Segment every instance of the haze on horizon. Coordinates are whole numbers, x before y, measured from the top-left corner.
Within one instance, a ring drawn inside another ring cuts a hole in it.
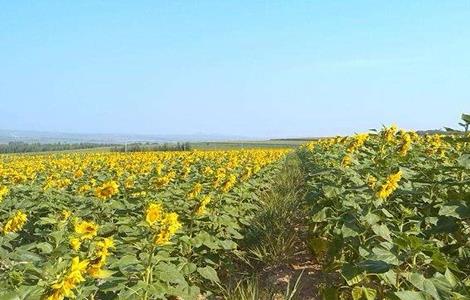
[[[468,113],[470,108],[470,1],[393,1],[315,2],[293,1],[278,2],[248,1],[237,2],[217,1],[172,2],[154,1],[82,1],[76,2],[54,1],[5,1],[0,6],[0,129],[29,130],[76,133],[153,134],[157,135],[192,134],[196,133],[254,137],[283,137],[324,136],[360,132],[392,123],[407,129],[433,129],[445,126],[456,127],[461,113]]]

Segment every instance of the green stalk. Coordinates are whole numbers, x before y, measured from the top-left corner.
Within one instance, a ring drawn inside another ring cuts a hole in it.
[[[152,261],[154,256],[155,248],[156,250],[156,245],[152,243],[151,251],[148,259],[145,273],[144,280],[147,284],[150,284],[152,282],[153,278],[153,266]],[[146,290],[143,296],[143,299],[146,300],[148,299],[148,290]]]

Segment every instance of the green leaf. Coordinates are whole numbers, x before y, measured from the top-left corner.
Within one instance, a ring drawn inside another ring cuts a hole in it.
[[[352,292],[351,296],[352,295],[353,300],[373,300],[375,299],[377,295],[377,291],[373,289],[362,286],[362,287],[357,286],[353,288]]]
[[[459,130],[452,128],[448,127],[444,127],[445,131],[450,132],[458,132]]]
[[[46,242],[42,242],[44,243],[38,243],[36,246],[36,248],[40,250],[43,254],[48,254],[52,252],[53,250],[53,246]]]
[[[382,210],[381,208],[382,213],[388,218],[393,218],[394,216],[387,210],[383,208]]]
[[[117,261],[110,265],[110,268],[123,267],[136,264],[138,264],[141,262],[133,255],[125,255],[122,257]]]
[[[462,154],[457,160],[459,165],[467,169],[470,169],[470,154]]]
[[[60,221],[58,219],[49,217],[41,217],[37,223],[35,224],[40,225],[56,224]]]
[[[399,299],[404,300],[429,300],[425,293],[421,292],[409,291],[397,291],[399,292],[395,292],[395,294]]]
[[[470,208],[465,201],[461,201],[456,203],[451,204],[447,204],[441,207],[439,211],[439,215],[442,216],[453,217],[459,219],[466,219],[470,218]]]
[[[322,257],[326,254],[329,248],[330,243],[327,239],[321,238],[312,238],[308,241],[307,245],[309,249],[315,256]]]
[[[203,268],[198,268],[197,271],[202,277],[209,280],[213,282],[218,282],[220,281],[218,277],[217,273],[214,268],[210,267],[211,266],[207,266]]]
[[[28,262],[37,262],[42,261],[42,257],[39,255],[30,251],[17,249],[12,257],[13,258],[16,260]]]
[[[63,239],[64,232],[62,231],[55,231],[49,234],[54,240],[55,244],[55,247],[59,247],[58,246]]]
[[[118,201],[111,199],[112,200],[108,200],[108,209],[125,210],[126,208],[126,206],[122,203],[119,201]]]
[[[366,271],[366,272],[371,273],[375,273],[379,274],[381,273],[385,273],[391,269],[389,268],[391,268],[389,264],[383,261],[379,260],[366,260],[359,263],[358,266]]]
[[[358,236],[360,232],[358,227],[351,223],[344,223],[341,229],[342,234],[344,238],[350,237],[354,237]]]
[[[395,265],[400,265],[400,262],[396,255],[393,253],[388,249],[382,246],[378,246],[373,248],[372,251],[373,254],[366,258],[370,259],[368,260],[382,261],[388,264]]]
[[[322,300],[338,300],[339,298],[339,292],[338,288],[332,287],[325,287],[327,288],[323,288],[320,293],[322,298]]]
[[[234,241],[230,240],[221,240],[220,242],[219,240],[219,245],[225,250],[232,250],[236,249],[238,245]]]
[[[377,225],[377,224],[372,226],[372,229],[375,234],[383,238],[388,241],[391,241],[392,239],[390,234],[390,230],[388,228],[385,224]]]
[[[154,277],[159,279],[161,281],[169,283],[182,284],[186,284],[185,278],[184,277],[181,271],[174,265],[170,263],[163,262],[158,264],[155,268],[154,273]]]
[[[41,299],[41,289],[36,286],[21,286],[14,291],[0,291],[0,299],[5,300],[37,300]]]
[[[426,279],[423,286],[424,287],[423,291],[432,296],[435,300],[439,300],[441,299],[435,285],[434,284],[432,280]]]
[[[197,265],[193,263],[185,263],[184,265],[183,263],[182,270],[185,275],[186,275],[190,274],[196,271],[197,267]]]
[[[216,249],[220,249],[220,248],[219,244],[215,241],[215,238],[205,231],[200,231],[202,232],[197,233],[191,241],[192,245],[197,248],[202,246],[203,245],[207,246],[208,248],[216,250]]]
[[[231,234],[232,238],[237,239],[243,239],[243,235],[238,231],[234,228],[233,227],[229,227],[225,229],[227,230],[227,232]]]
[[[373,300],[375,299],[377,295],[377,291],[375,289],[363,287],[363,294],[367,300]]]
[[[436,273],[433,278],[429,279],[433,286],[436,290],[437,297],[439,297],[443,299],[447,299],[451,298],[452,292],[452,285],[444,274]]]
[[[380,276],[378,277],[383,279],[385,283],[391,286],[396,287],[397,283],[397,273],[391,269],[385,273],[377,275]]]
[[[349,286],[352,286],[359,283],[366,278],[366,276],[363,270],[350,264],[344,264],[341,270],[341,274],[346,281]]]
[[[444,272],[448,268],[455,271],[459,271],[456,265],[452,262],[448,260],[444,254],[436,250],[436,251],[433,252],[432,257],[431,265],[437,270],[440,272]]]
[[[451,286],[453,288],[457,286],[459,282],[459,279],[448,269],[446,269],[445,274],[444,274],[446,278]]]
[[[366,216],[363,217],[363,220],[367,222],[367,224],[371,226],[379,222],[381,219],[378,215],[369,212]]]
[[[177,298],[178,299],[197,299],[200,294],[200,290],[197,286],[181,285],[177,285],[179,286],[169,288],[167,294],[168,294]]]
[[[341,189],[338,188],[333,186],[324,186],[323,189],[324,196],[327,198],[332,198],[341,195]]]
[[[100,285],[100,291],[105,292],[116,292],[126,288],[125,287],[127,282],[127,278],[121,277],[110,277],[109,279],[108,277],[104,283]]]
[[[361,300],[362,298],[362,287],[356,286],[352,289],[351,293],[351,297],[352,295],[353,300]]]
[[[465,123],[469,124],[470,122],[470,115],[468,114],[463,114],[462,113],[461,118]]]
[[[406,278],[408,282],[410,282],[413,286],[419,290],[424,290],[424,282],[426,279],[422,274],[413,272],[414,273],[405,273],[401,275]]]
[[[126,289],[122,290],[121,291],[118,296],[118,299],[130,299],[128,300],[134,299],[138,299],[142,298],[142,294],[145,290],[149,289],[149,285],[145,282],[141,280],[134,285]]]
[[[327,207],[325,207],[312,216],[312,222],[317,223],[323,222],[327,220],[327,211],[331,209]]]

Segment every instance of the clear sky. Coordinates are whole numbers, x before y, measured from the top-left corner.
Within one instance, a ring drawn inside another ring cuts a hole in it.
[[[198,133],[238,135],[253,137],[314,136],[352,133],[396,122],[400,127],[419,129],[456,125],[462,112],[470,112],[470,1],[170,1],[14,1],[0,0],[0,129],[14,129],[90,133],[189,134]]]

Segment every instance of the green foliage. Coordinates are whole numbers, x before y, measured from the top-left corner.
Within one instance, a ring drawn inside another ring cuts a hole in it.
[[[192,149],[190,143],[186,142],[182,143],[179,142],[175,143],[165,143],[161,144],[149,143],[132,143],[124,145],[116,146],[112,147],[111,150],[113,152],[132,152],[155,151],[189,151]]]
[[[89,149],[107,147],[114,146],[114,144],[96,143],[58,143],[50,144],[34,143],[14,142],[10,142],[7,144],[0,144],[0,153],[22,153],[37,152],[60,151],[84,149]]]
[[[404,142],[404,132],[394,133],[391,140],[385,141],[385,130],[376,134],[370,134],[365,144],[356,151],[349,150],[356,137],[332,139],[313,143],[298,150],[305,170],[308,174],[308,186],[311,204],[310,236],[307,242],[310,250],[323,264],[325,270],[339,270],[347,287],[327,291],[325,299],[335,298],[341,295],[358,299],[467,299],[470,295],[470,171],[468,165],[470,143],[464,139],[441,139],[437,137],[421,137],[413,135],[409,150],[403,155],[400,150]],[[382,199],[378,197],[378,191],[397,170],[403,171],[397,188],[388,198]],[[345,165],[343,159],[348,154],[352,163]]]
[[[464,129],[465,132],[467,132],[470,125],[470,115],[468,114],[462,114],[461,118],[463,122],[464,123],[459,123],[459,125],[461,125]]]
[[[148,186],[155,174],[155,169],[141,175],[131,190],[137,193],[124,192],[125,176],[119,182],[121,191],[110,199],[100,200],[90,194],[80,195],[64,189],[54,188],[45,190],[39,183],[23,182],[13,186],[0,204],[0,226],[4,225],[11,213],[20,210],[28,213],[28,222],[20,232],[4,234],[0,232],[0,299],[39,299],[45,295],[56,280],[66,274],[72,257],[91,258],[96,248],[96,243],[107,237],[114,238],[115,247],[111,248],[105,268],[108,276],[96,280],[87,275],[86,281],[73,291],[79,299],[89,298],[98,299],[159,299],[172,298],[191,299],[220,292],[220,280],[230,268],[231,264],[240,253],[239,248],[245,233],[262,204],[259,199],[259,191],[272,188],[273,178],[279,171],[281,163],[271,163],[242,181],[241,179],[226,193],[214,188],[212,181],[205,181],[201,171],[208,165],[215,169],[229,162],[222,159],[220,165],[210,161],[195,156],[192,175],[179,176],[163,189]],[[183,226],[168,244],[155,246],[154,235],[145,221],[145,211],[150,203],[162,203],[165,211],[177,213]],[[74,225],[78,219],[89,220],[99,224],[98,236],[91,240],[83,240],[79,250],[71,250],[70,238],[74,236]],[[200,200],[188,198],[188,192],[201,181],[205,192],[211,195],[210,208],[205,214],[197,215],[194,211]],[[98,168],[92,175],[94,180],[104,181],[115,173]],[[174,156],[171,167],[182,173],[185,162],[178,154],[164,153]],[[232,165],[232,173],[244,171],[249,165]],[[83,176],[71,183],[79,185],[87,182]],[[62,211],[70,211],[71,215],[65,219],[62,215]],[[251,155],[247,152],[239,153],[244,156]]]

